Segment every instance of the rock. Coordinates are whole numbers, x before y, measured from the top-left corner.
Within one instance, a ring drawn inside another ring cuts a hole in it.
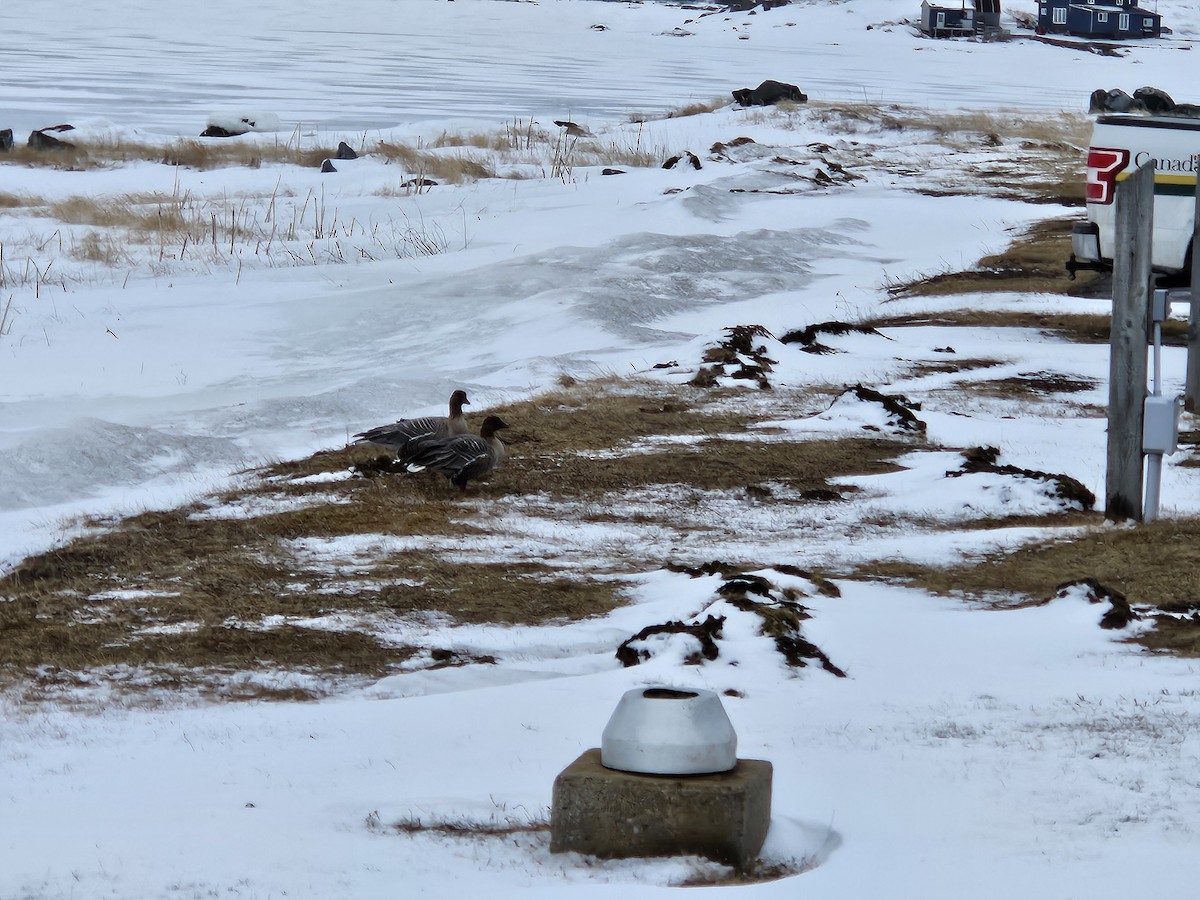
[[[1141,618],[1137,612],[1133,610],[1126,596],[1120,591],[1106,585],[1091,577],[1087,577],[1061,584],[1055,590],[1055,594],[1050,599],[1043,601],[1043,605],[1057,599],[1064,599],[1074,594],[1082,597],[1092,604],[1108,603],[1109,607],[1103,614],[1099,623],[1101,628],[1108,630],[1119,630],[1125,628],[1133,621]]]
[[[1145,107],[1141,102],[1120,89],[1113,89],[1106,91],[1102,89],[1097,89],[1090,94],[1089,107],[1089,113],[1093,114],[1111,112],[1145,112]]]
[[[14,144],[12,128],[0,130],[0,152],[9,152],[13,147]]]
[[[266,132],[279,130],[280,122],[278,115],[270,113],[216,113],[208,117],[205,130],[199,136],[206,137],[232,137],[252,131]]]
[[[614,168],[605,168],[601,171],[601,175],[605,176],[626,174],[625,170],[622,170]]]
[[[436,186],[439,184],[434,180],[422,177],[414,177],[402,182],[402,187],[409,189],[415,189],[419,190]]]
[[[58,126],[52,129],[44,129],[31,132],[26,145],[34,150],[45,151],[61,151],[74,149],[75,145],[67,141],[62,140],[46,133],[47,130],[69,130],[71,126]]]
[[[667,169],[672,169],[682,162],[686,162],[692,166],[695,170],[699,170],[703,167],[698,157],[690,151],[685,151],[681,154],[672,156],[663,163],[662,168]]]
[[[767,79],[754,89],[746,88],[731,91],[735,101],[742,106],[773,105],[783,100],[801,103],[807,102],[807,96],[795,85]]]
[[[1023,468],[1007,464],[998,464],[999,450],[994,447],[981,447],[968,448],[963,452],[964,462],[960,470],[947,472],[946,477],[958,477],[965,474],[986,473],[1012,476],[1045,483],[1053,486],[1055,496],[1072,505],[1076,504],[1085,511],[1093,508],[1096,500],[1095,495],[1078,480],[1068,475]]]
[[[245,131],[231,131],[221,126],[215,125],[209,125],[201,132],[199,136],[204,137],[214,137],[223,138],[236,136],[245,133]]]
[[[358,154],[343,140],[339,145],[334,158],[340,160],[353,160],[358,158]]]
[[[322,164],[320,171],[323,173],[336,173],[337,169],[333,165],[330,159],[325,159]]]
[[[1140,102],[1148,113],[1154,115],[1160,115],[1172,113],[1176,105],[1172,98],[1164,91],[1153,87],[1143,86],[1134,91],[1133,99]]]

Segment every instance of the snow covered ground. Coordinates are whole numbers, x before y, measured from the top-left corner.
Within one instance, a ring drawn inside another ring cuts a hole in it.
[[[819,103],[902,104],[948,112],[1014,107],[1049,120],[1081,115],[1094,88],[1157,86],[1189,102],[1200,3],[1161,8],[1174,37],[1113,57],[1026,42],[931,42],[896,23],[920,7],[868,0],[711,15],[659,3],[398,0],[346,6],[63,2],[50,10],[0,9],[7,44],[0,124],[17,132],[70,121],[85,140],[162,144],[198,134],[212,114],[253,110],[279,116],[281,130],[234,139],[263,148],[436,142],[443,133],[514,131],[567,118],[589,127],[611,154],[697,152],[705,168],[635,168],[606,178],[598,161],[515,155],[501,166],[524,175],[405,190],[411,168],[369,153],[329,174],[288,164],[193,170],[137,161],[73,170],[0,164],[0,558],[6,567],[79,531],[76,518],[190,501],[260,461],[304,455],[395,416],[439,412],[452,386],[470,390],[474,409],[541,391],[560,377],[637,374],[684,381],[725,326],[756,322],[777,334],[813,323],[942,308],[1097,311],[1097,301],[1005,293],[891,302],[881,287],[892,280],[960,268],[1006,245],[1014,229],[1065,210],[980,196],[929,197],[981,160],[1012,165],[1023,145],[949,150],[926,132],[887,131],[817,112]],[[193,705],[165,695],[147,710],[86,695],[76,704],[0,707],[0,898],[508,896],[659,896],[680,882],[720,874],[700,860],[606,862],[549,854],[544,822],[554,774],[592,745],[624,689],[659,682],[724,690],[743,756],[773,761],[774,811],[764,859],[796,874],[770,883],[704,889],[756,896],[865,897],[1194,897],[1200,872],[1200,698],[1196,662],[1150,656],[1095,626],[1100,612],[1073,594],[1036,608],[994,612],[884,584],[840,582],[840,599],[811,592],[805,634],[850,676],[787,668],[765,639],[734,615],[719,662],[685,667],[679,648],[622,670],[612,650],[642,626],[709,610],[717,580],[657,571],[627,573],[638,585],[626,608],[572,625],[508,628],[412,622],[405,638],[497,657],[498,664],[405,673],[321,703]],[[1029,331],[906,329],[903,342],[857,334],[834,339],[842,355],[779,354],[778,384],[864,383],[921,397],[931,440],[946,447],[998,446],[1006,463],[1072,475],[1103,496],[1104,420],[1086,411],[1106,398],[1107,352]],[[904,472],[855,479],[862,492],[848,510],[683,549],[698,558],[772,556],[811,568],[887,558],[943,562],[1032,536],[1033,531],[926,531],[913,523],[1049,510],[1047,495],[998,480],[943,478],[954,454],[915,456]],[[998,400],[965,411],[956,405],[962,381],[1052,372],[1094,383],[1069,408]],[[768,79],[799,83],[815,106],[785,113],[727,108],[706,115],[632,122]],[[101,214],[123,203],[222,229],[209,244],[128,233]],[[855,406],[778,424],[794,434],[847,434],[879,423]],[[601,554],[612,536],[548,529],[520,538],[547,552]],[[1196,472],[1167,463],[1163,495],[1168,516],[1200,510]],[[911,374],[952,342],[959,357],[994,360],[985,371]],[[823,187],[807,179],[834,161],[863,180]],[[742,136],[756,141],[711,161],[709,147]],[[473,825],[473,836],[392,825]],[[1168,390],[1182,379],[1182,359],[1166,354]]]

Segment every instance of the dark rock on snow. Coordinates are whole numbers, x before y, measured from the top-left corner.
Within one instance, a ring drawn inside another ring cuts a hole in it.
[[[1131,95],[1120,89],[1098,89],[1092,92],[1089,99],[1089,113],[1094,114],[1117,113],[1133,113],[1191,118],[1200,118],[1200,106],[1188,103],[1176,103],[1166,92],[1154,87],[1144,86],[1134,91]]]
[[[1153,115],[1170,114],[1176,105],[1172,98],[1164,91],[1153,87],[1144,86],[1134,91],[1133,99],[1141,103],[1146,112]]]
[[[358,154],[344,141],[339,143],[334,159],[342,160],[353,160],[358,158]]]
[[[689,164],[696,170],[700,170],[702,166],[698,157],[690,151],[685,151],[681,154],[672,156],[663,163],[662,168],[667,169],[673,169],[682,162]]]
[[[0,152],[6,152],[12,149],[14,144],[12,128],[0,130]]]
[[[73,130],[73,126],[56,126],[31,132],[26,145],[35,150],[67,150],[74,149],[75,145],[70,142],[62,140],[47,133],[49,131],[61,131]]]
[[[756,88],[745,88],[732,91],[735,102],[743,106],[772,105],[784,100],[802,103],[807,102],[807,96],[795,85],[767,79]]]

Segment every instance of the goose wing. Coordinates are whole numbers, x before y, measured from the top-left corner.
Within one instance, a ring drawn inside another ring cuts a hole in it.
[[[376,427],[355,435],[357,443],[373,443],[402,450],[411,442],[422,438],[444,436],[450,433],[449,420],[445,417],[421,417],[400,420],[388,425]]]
[[[460,435],[451,437],[427,437],[416,440],[408,445],[402,459],[409,471],[431,470],[439,472],[458,485],[463,485],[466,481],[484,474],[491,470],[495,462],[494,452],[488,441],[476,435]]]

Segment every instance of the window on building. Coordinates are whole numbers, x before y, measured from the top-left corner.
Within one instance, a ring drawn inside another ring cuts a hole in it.
[[[1108,20],[1108,12],[1097,12],[1097,23],[1106,23]]]
[[[1052,20],[1053,24],[1060,25],[1065,25],[1067,21],[1067,9],[1064,7],[1055,7],[1053,10]]]
[[[1154,32],[1154,20],[1150,17],[1144,17],[1142,21],[1142,28],[1144,32]]]
[[[1123,32],[1129,31],[1130,27],[1130,15],[1127,13],[1122,13],[1119,16],[1118,29]]]

